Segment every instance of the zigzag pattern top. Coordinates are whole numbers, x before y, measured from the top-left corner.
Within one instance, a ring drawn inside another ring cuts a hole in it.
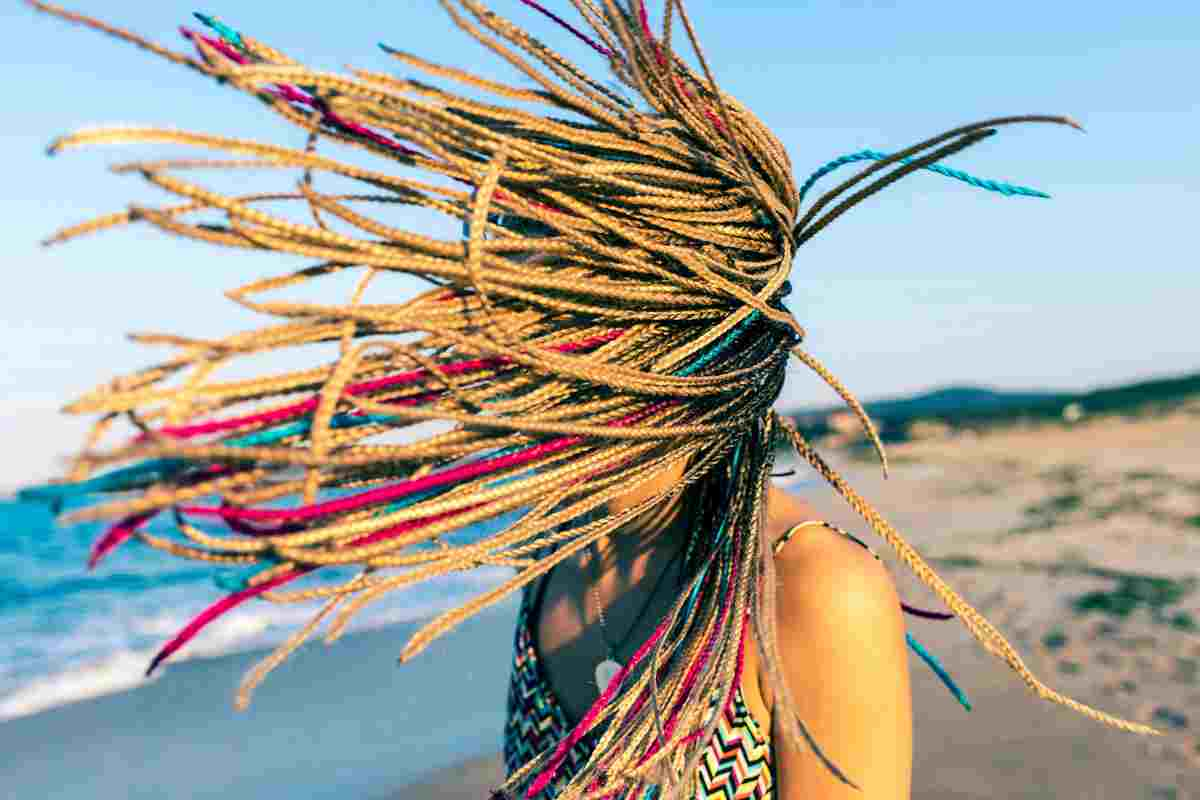
[[[569,733],[571,726],[541,668],[533,626],[545,580],[526,588],[521,601],[515,635],[514,657],[507,703],[507,719],[504,737],[505,772],[510,775],[523,765],[547,750],[551,750]],[[733,702],[720,721],[698,765],[694,776],[692,796],[695,800],[765,800],[774,796],[770,737],[746,706],[740,687],[735,691]],[[539,798],[552,799],[586,763],[600,734],[600,729],[595,729],[570,749],[555,780],[539,794]],[[656,800],[659,792],[652,786],[642,796],[642,800]]]

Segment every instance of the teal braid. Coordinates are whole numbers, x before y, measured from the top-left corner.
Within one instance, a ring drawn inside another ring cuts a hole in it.
[[[911,649],[925,662],[967,711],[971,711],[972,707],[965,694],[934,656],[927,651],[912,635],[906,632],[906,640]]]
[[[126,467],[89,479],[73,483],[51,484],[26,488],[18,493],[18,501],[61,503],[70,498],[90,494],[129,491],[169,476],[185,468],[189,463],[182,459],[160,458]],[[225,441],[224,445],[234,447],[246,447],[270,445],[292,436],[303,435],[311,429],[311,420],[302,420],[259,431]],[[356,427],[368,424],[386,424],[398,418],[382,415],[353,416],[348,414],[338,414],[331,419],[331,428],[338,429]]]
[[[256,566],[253,570],[236,572],[228,570],[221,570],[213,575],[213,581],[218,588],[231,592],[241,591],[248,588],[250,579],[261,571],[261,566]],[[374,516],[381,516],[398,511],[447,491],[446,487],[440,487],[410,496],[383,506]]]
[[[225,25],[214,17],[198,12],[194,12],[193,15],[196,19],[219,35],[226,43],[244,52],[246,48],[239,33]]]
[[[687,377],[706,366],[732,344],[735,339],[744,332],[747,327],[755,320],[759,312],[754,311],[737,326],[728,332],[722,340],[714,347],[706,352],[694,362],[678,372],[677,375]]]
[[[1044,198],[1050,198],[1049,194],[1030,188],[1017,186],[992,180],[978,178],[962,171],[937,164],[930,164],[924,168],[939,174],[959,180],[977,188],[997,192],[1006,196],[1026,196]],[[821,178],[843,165],[864,160],[883,160],[890,156],[886,153],[868,149],[842,156],[824,165],[808,178],[799,192],[798,203],[802,202],[809,189]],[[911,163],[916,159],[903,157],[898,163],[907,164]]]
[[[17,501],[22,502],[41,502],[59,506],[70,498],[92,493],[125,491],[147,485],[176,472],[187,464],[182,459],[154,459],[142,463],[118,469],[103,475],[74,483],[41,485],[22,489],[17,493]]]
[[[311,420],[301,420],[273,428],[259,431],[226,441],[224,445],[236,447],[248,447],[272,444],[288,437],[308,433],[311,427]],[[389,424],[399,419],[393,416],[381,415],[353,415],[342,413],[331,418],[330,427],[334,429],[351,428],[369,424]]]

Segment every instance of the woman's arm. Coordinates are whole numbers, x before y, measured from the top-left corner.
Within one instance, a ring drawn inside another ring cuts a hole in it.
[[[784,737],[777,704],[773,711],[772,740],[778,776],[777,797],[781,800],[831,800],[850,797],[862,800],[897,800],[910,798],[912,754],[911,697],[904,625],[897,593],[888,571],[862,546],[828,529],[815,527],[798,532],[776,559],[778,581],[778,632],[783,671],[802,721],[826,756],[863,790],[859,792],[841,782],[806,747],[800,751]]]

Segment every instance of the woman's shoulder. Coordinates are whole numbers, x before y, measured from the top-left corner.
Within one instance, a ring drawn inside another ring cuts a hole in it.
[[[839,616],[846,622],[876,618],[883,612],[899,616],[899,598],[891,575],[873,551],[837,528],[821,523],[821,516],[809,504],[773,487],[769,503],[768,526],[777,545],[775,561],[780,593],[779,601],[790,616],[800,615]]]
[[[777,581],[777,629],[781,676],[790,688],[795,711],[824,753],[864,790],[854,794],[809,752],[786,746],[777,749],[779,780],[788,796],[908,798],[911,779],[912,743],[911,694],[904,626],[898,594],[887,568],[872,552],[847,535],[820,523],[798,527],[775,558]],[[803,522],[821,519],[809,509],[783,504],[807,519],[776,520],[786,531]],[[768,693],[773,723],[780,720]],[[777,723],[772,734],[785,735]]]

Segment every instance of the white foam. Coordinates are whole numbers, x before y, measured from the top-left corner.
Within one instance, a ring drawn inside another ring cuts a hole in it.
[[[140,687],[156,679],[143,676],[157,648],[120,647],[115,638],[93,628],[88,632],[83,631],[64,640],[62,657],[70,658],[80,653],[113,648],[107,655],[82,661],[25,682],[0,697],[0,721],[34,714],[51,708]],[[209,626],[171,658],[172,662],[215,657],[275,646],[311,618],[315,608],[310,604],[282,605],[260,603],[237,610]],[[387,626],[424,620],[460,603],[479,590],[497,585],[514,573],[510,568],[483,569],[441,580],[434,586],[416,587],[384,598],[353,621],[350,631],[372,630]],[[176,609],[124,621],[119,627],[140,644],[150,640],[161,643],[173,635],[187,623],[189,616]]]
[[[156,680],[158,676],[144,677],[144,671],[153,653],[145,652],[119,651],[102,660],[74,668],[58,674],[33,680],[15,691],[0,698],[0,721],[34,714],[47,709],[96,697],[136,688]]]

